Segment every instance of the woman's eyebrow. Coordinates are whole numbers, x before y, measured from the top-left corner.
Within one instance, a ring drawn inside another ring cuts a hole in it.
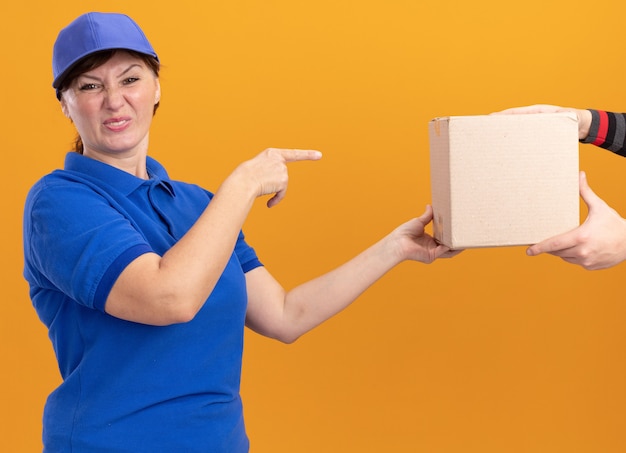
[[[123,76],[129,72],[134,68],[137,67],[141,68],[142,67],[139,63],[134,63],[117,75],[118,78]],[[86,73],[84,73],[79,76],[82,77],[88,78],[90,79],[100,81],[101,79],[97,76],[92,74]]]
[[[136,63],[132,64],[125,70],[121,72],[118,76],[119,77],[121,77],[133,69],[133,68],[137,67],[141,68],[143,66],[139,65],[141,64]]]

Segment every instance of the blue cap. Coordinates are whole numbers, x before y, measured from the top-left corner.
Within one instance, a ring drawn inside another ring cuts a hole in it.
[[[154,57],[158,60],[157,54],[138,25],[127,15],[115,13],[107,13],[91,12],[80,16],[59,32],[53,50],[53,87],[57,89],[63,79],[76,63],[85,57],[99,51],[117,49],[131,50]]]

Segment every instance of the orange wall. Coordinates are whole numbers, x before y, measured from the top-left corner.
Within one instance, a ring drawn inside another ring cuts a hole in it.
[[[33,452],[40,450],[41,410],[47,395],[60,380],[51,347],[29,301],[26,285],[21,276],[21,211],[27,189],[43,174],[61,165],[73,133],[51,90],[50,50],[58,29],[86,10],[127,11],[142,25],[162,58],[162,104],[152,134],[151,153],[165,164],[172,176],[214,189],[234,166],[268,146],[317,148],[325,152],[322,162],[292,164],[289,194],[282,204],[268,211],[260,199],[244,229],[271,272],[288,287],[334,267],[410,217],[420,213],[430,198],[427,123],[434,116],[477,114],[538,102],[626,111],[623,0],[599,0],[590,4],[568,0],[385,1],[289,0],[137,2],[66,0],[60,5],[42,0],[2,3],[0,101],[4,177],[0,179],[3,248],[0,317],[2,372],[0,376],[0,451]],[[289,347],[249,333],[244,361],[243,392],[249,433],[255,453],[330,452],[626,452],[626,346],[623,265],[607,271],[588,272],[549,256],[527,258],[522,247],[468,250],[456,258],[428,266],[407,262],[391,272],[348,310]],[[581,147],[581,165],[595,191],[625,216],[624,177],[626,160],[587,145]]]

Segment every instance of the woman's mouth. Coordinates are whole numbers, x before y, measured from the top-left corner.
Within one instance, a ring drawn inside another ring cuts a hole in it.
[[[103,123],[106,128],[113,131],[120,131],[125,129],[130,123],[130,118],[111,118],[107,120]]]

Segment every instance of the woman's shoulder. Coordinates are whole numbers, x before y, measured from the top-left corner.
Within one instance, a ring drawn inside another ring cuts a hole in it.
[[[26,197],[25,206],[26,210],[31,210],[36,206],[43,207],[58,208],[62,211],[68,209],[76,208],[82,211],[89,209],[95,203],[102,203],[107,197],[106,190],[96,184],[83,176],[74,172],[63,170],[55,170],[42,177],[33,184],[29,190]]]

